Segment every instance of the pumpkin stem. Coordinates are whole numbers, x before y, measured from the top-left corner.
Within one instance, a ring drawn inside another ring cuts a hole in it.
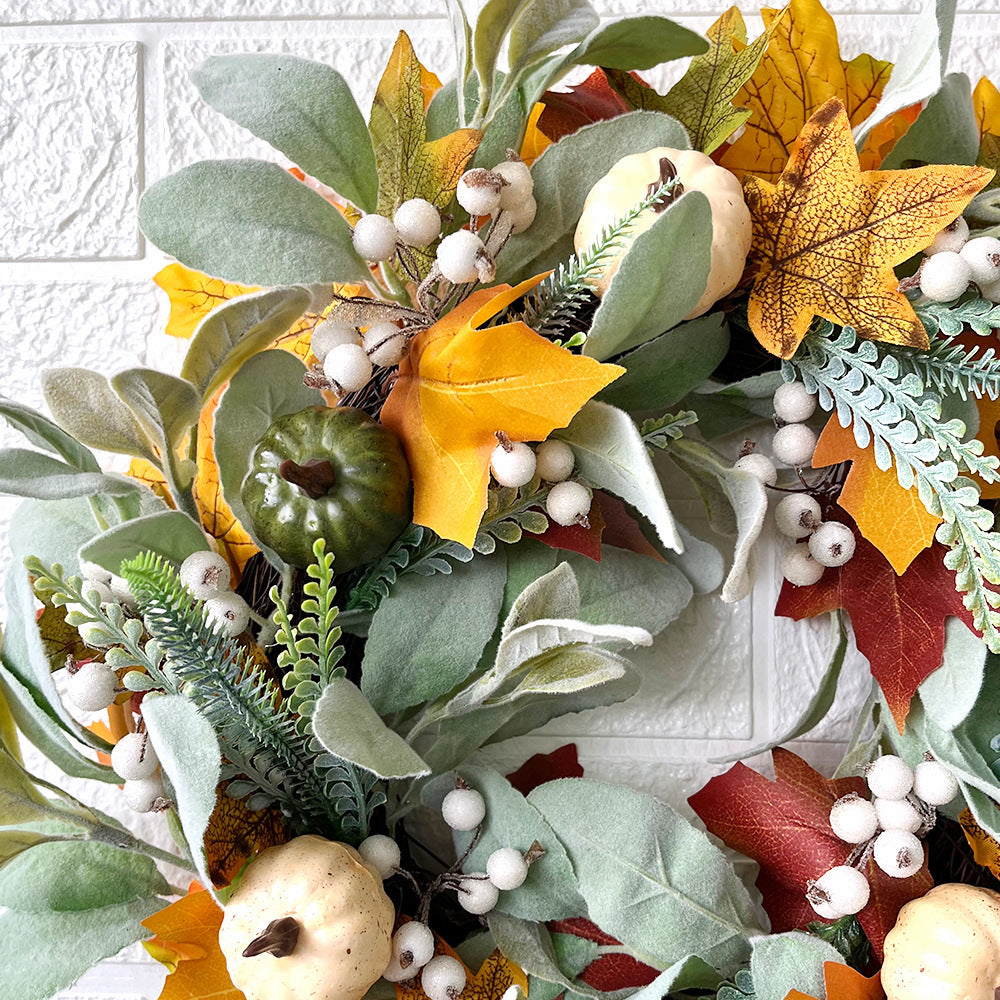
[[[654,212],[658,214],[662,212],[681,196],[684,192],[684,186],[680,181],[676,167],[670,159],[662,156],[659,160],[659,176],[657,180],[647,186],[647,197],[653,194],[659,187],[672,181],[674,182],[673,187],[662,195],[652,206]]]
[[[336,480],[330,461],[325,459],[314,459],[301,465],[289,459],[282,462],[279,468],[279,474],[287,481],[297,486],[311,499],[317,499],[325,495],[334,484]]]
[[[300,930],[300,925],[293,917],[288,916],[271,921],[260,935],[252,941],[242,952],[242,956],[247,958],[269,953],[278,958],[286,957],[292,954],[296,946]]]

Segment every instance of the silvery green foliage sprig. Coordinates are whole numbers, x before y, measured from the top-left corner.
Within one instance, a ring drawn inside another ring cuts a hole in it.
[[[990,336],[1000,325],[1000,306],[975,296],[966,295],[953,302],[939,302],[931,300],[925,300],[913,306],[917,315],[929,336],[933,337],[939,334],[947,338],[952,338],[970,330],[980,336]]]

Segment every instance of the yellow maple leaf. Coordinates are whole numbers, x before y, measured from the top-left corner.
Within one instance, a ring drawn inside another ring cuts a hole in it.
[[[541,130],[538,126],[538,121],[545,109],[545,105],[538,101],[533,108],[526,125],[524,138],[521,145],[520,156],[524,163],[530,166],[552,142]]]
[[[233,985],[228,972],[225,959],[217,941],[224,913],[207,891],[200,889],[189,893],[141,923],[156,936],[143,944],[147,951],[170,970],[158,1000],[199,1000],[210,997],[214,1000],[245,1000],[244,994]]]
[[[973,91],[973,103],[980,139],[987,134],[1000,135],[1000,92],[994,84],[984,76],[978,82]]]
[[[414,521],[471,548],[487,501],[490,456],[497,443],[496,432],[503,432],[513,441],[543,441],[553,429],[566,426],[581,406],[601,389],[623,373],[625,369],[573,354],[540,336],[519,321],[485,329],[480,327],[541,280],[534,277],[514,288],[504,285],[480,290],[412,341],[409,354],[399,365],[399,376],[382,408],[381,419],[402,440],[414,479]]]
[[[808,118],[832,97],[844,103],[852,127],[864,121],[875,108],[893,65],[864,54],[846,63],[841,57],[835,23],[818,0],[791,0],[788,14],[777,27],[756,70],[732,103],[751,112],[743,134],[726,151],[719,162],[740,177],[751,173],[770,181],[778,177],[787,161],[796,137]],[[782,12],[767,8],[761,12],[768,31]],[[865,162],[866,168],[874,168],[878,163]]]
[[[517,985],[525,996],[529,992],[526,974],[498,950],[494,950],[484,961],[476,975],[466,967],[466,984],[456,1000],[500,1000],[509,987]],[[395,985],[396,1000],[429,1000],[421,987],[419,976]],[[435,933],[435,955],[445,955],[461,961],[456,952]]]
[[[929,513],[920,499],[916,488],[906,489],[900,486],[895,469],[880,470],[875,461],[873,444],[864,450],[858,446],[851,428],[842,428],[836,416],[832,416],[820,436],[813,458],[813,468],[820,468],[844,461],[851,461],[851,467],[837,502],[855,521],[862,535],[883,553],[897,575],[901,575],[919,553],[933,542],[935,530],[942,519]]]
[[[260,289],[227,282],[186,267],[179,263],[172,263],[161,269],[152,279],[166,294],[170,301],[170,312],[165,331],[168,335],[180,338],[189,338],[203,318],[217,306],[230,299]]]
[[[861,171],[847,115],[839,100],[831,100],[816,112],[799,135],[786,168],[775,185],[751,176],[743,182],[754,226],[749,265],[756,276],[748,307],[749,326],[765,349],[782,358],[792,357],[816,315],[855,329],[861,337],[926,349],[928,336],[905,296],[899,292],[893,268],[928,245],[939,230],[953,220],[993,175],[983,167],[929,166],[909,170]]]

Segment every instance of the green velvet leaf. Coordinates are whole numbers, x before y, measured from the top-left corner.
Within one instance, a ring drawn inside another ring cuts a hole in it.
[[[155,552],[176,563],[180,563],[189,555],[197,551],[207,551],[209,547],[202,528],[186,515],[175,510],[166,510],[161,512],[143,516],[113,527],[91,540],[82,547],[79,554],[80,559],[96,563],[115,575],[119,575],[122,562],[134,558],[145,551]]]
[[[58,456],[71,466],[86,472],[101,472],[100,466],[91,451],[47,417],[35,410],[6,397],[0,396],[0,414],[10,426],[18,430],[27,437],[31,443]]]
[[[0,449],[0,493],[43,500],[56,500],[92,496],[99,493],[115,496],[133,492],[138,488],[136,483],[127,479],[93,472],[84,472],[45,453],[21,448]]]
[[[527,0],[511,24],[509,37],[508,56],[510,80],[516,80],[528,69],[565,45],[579,43],[589,36],[600,24],[598,14],[587,0]]]
[[[161,452],[178,448],[200,418],[201,400],[196,388],[184,379],[151,369],[133,368],[118,373],[111,378],[110,384],[132,412],[146,436],[156,443]]]
[[[958,618],[950,617],[945,620],[945,642],[943,663],[922,682],[918,690],[927,715],[943,730],[954,729],[968,716],[975,706],[983,686],[985,665],[988,651],[984,641]]]
[[[763,936],[754,941],[750,965],[756,1000],[783,1000],[793,988],[813,997],[823,995],[825,990],[824,962],[843,964],[843,957],[832,945],[815,936],[798,931],[791,932]]]
[[[618,19],[595,29],[571,54],[572,65],[591,65],[623,70],[644,70],[678,58],[697,56],[707,51],[708,43],[698,34],[665,17],[656,15]]]

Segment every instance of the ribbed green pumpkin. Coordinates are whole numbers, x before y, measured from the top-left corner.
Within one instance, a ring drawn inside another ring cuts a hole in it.
[[[306,567],[313,561],[312,544],[321,536],[335,557],[334,569],[338,574],[379,558],[411,521],[412,513],[411,471],[396,435],[360,410],[346,407],[313,407],[279,418],[268,429],[251,452],[249,470],[241,488],[241,496],[258,538],[292,566]]]

